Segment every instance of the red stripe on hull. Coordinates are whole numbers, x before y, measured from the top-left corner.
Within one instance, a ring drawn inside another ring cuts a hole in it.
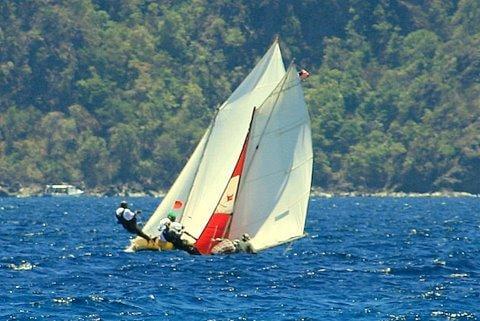
[[[201,254],[206,255],[211,253],[211,249],[219,242],[212,241],[212,239],[219,238],[223,238],[229,222],[231,215],[223,213],[215,213],[210,219],[206,227],[196,242],[195,246]]]

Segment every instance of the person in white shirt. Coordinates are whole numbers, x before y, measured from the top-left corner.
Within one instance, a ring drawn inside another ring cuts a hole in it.
[[[137,215],[141,213],[140,211],[133,212],[128,208],[128,204],[126,201],[122,201],[119,207],[116,211],[116,216],[119,224],[120,224],[129,232],[137,235],[143,238],[149,242],[156,239],[152,239],[147,235],[145,234],[137,223]]]
[[[172,211],[170,211],[166,217],[160,220],[158,229],[160,233],[159,239],[164,242],[171,242],[171,238],[169,236],[169,230],[170,226],[176,219],[176,214]]]
[[[162,219],[159,223],[159,228],[160,234],[159,239],[164,242],[169,242],[173,244],[176,249],[182,250],[192,254],[196,255],[200,254],[196,248],[186,240],[182,239],[183,232],[189,235],[184,229],[184,225],[179,222],[176,222],[176,212],[170,211],[167,216],[167,217]]]

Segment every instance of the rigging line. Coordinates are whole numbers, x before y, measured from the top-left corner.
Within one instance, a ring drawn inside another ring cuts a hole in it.
[[[257,144],[254,148],[253,152],[250,158],[249,163],[245,164],[248,166],[245,169],[244,173],[245,177],[248,173],[251,167],[252,161],[253,160],[259,145],[261,141],[266,128],[269,123],[274,110],[280,97],[281,89],[280,91],[276,96],[273,106],[270,112],[261,134],[259,135],[259,139]],[[293,66],[293,62],[292,62],[283,78],[277,87],[278,88],[282,89],[288,77],[290,70]],[[276,90],[275,88],[270,95],[266,98],[259,108],[261,108],[270,98]],[[239,185],[239,195],[243,190],[243,188],[244,184]]]
[[[289,242],[288,243],[288,244],[284,251],[283,252],[284,257],[286,254],[292,250],[293,246],[293,240]]]
[[[203,157],[204,159],[206,149],[211,136],[212,131],[213,131],[218,114],[220,109],[218,108],[217,107],[213,118],[209,127],[209,131],[208,136],[204,145],[199,163],[199,164],[196,169],[194,177],[195,177],[189,190],[188,195],[185,206],[185,210],[183,212],[184,215],[185,214],[191,195],[192,190],[197,180],[200,167],[202,163]],[[184,216],[183,214],[181,220]]]
[[[285,86],[282,90],[282,91],[286,91],[290,89],[295,87],[300,86],[300,82],[295,80],[290,81],[287,83],[291,83],[291,85]]]
[[[264,136],[270,135],[273,134],[281,134],[286,133],[299,127],[303,125],[307,125],[306,119],[302,119],[301,121],[298,121],[289,125],[288,127],[280,127],[276,129],[270,131],[266,131],[264,132]],[[259,135],[258,135],[254,137],[259,137]]]
[[[209,241],[209,251],[211,251],[212,243],[213,243],[213,239],[211,238]],[[215,225],[215,229],[213,235],[214,236],[215,236],[218,230],[218,225],[219,224]],[[203,231],[202,232],[203,234]]]
[[[285,170],[278,170],[265,175],[264,175],[245,181],[245,184],[249,183],[262,179],[266,177],[273,176],[279,173],[285,172]],[[290,173],[302,166],[309,161],[313,159],[313,156],[311,156],[309,157],[293,166],[292,165],[288,171]]]
[[[275,89],[273,92],[274,94],[279,93],[285,91],[289,89],[297,86],[301,84],[296,82],[296,81],[293,80],[286,83],[293,83],[292,85],[286,86],[282,89],[277,91]],[[257,86],[254,88],[255,90],[260,89],[271,86],[271,83],[268,83],[264,85]]]
[[[197,238],[188,232],[187,231],[183,231],[183,233],[192,238],[195,240],[198,240],[198,238]]]

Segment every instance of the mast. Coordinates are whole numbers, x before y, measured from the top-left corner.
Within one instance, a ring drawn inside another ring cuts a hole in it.
[[[259,147],[266,129],[270,121],[272,114],[280,96],[278,92],[275,99],[274,106],[270,111],[265,125],[263,128],[257,143],[253,151],[253,153],[248,163],[244,173],[246,175],[248,175],[249,170],[256,153]],[[289,72],[293,65],[293,61],[292,61],[285,75],[279,84],[277,88],[282,89],[287,79],[288,72]],[[276,89],[272,91],[272,93],[265,99],[264,103],[266,101],[275,94],[276,94]],[[241,184],[239,188],[239,194],[240,194],[243,188],[243,184]],[[276,35],[275,38],[274,42],[278,42],[278,35]],[[252,125],[253,120],[253,116],[252,114],[252,118],[250,126]],[[262,103],[261,107],[263,105],[263,101]]]
[[[186,230],[198,239],[219,202],[218,201],[230,179],[250,125],[252,113],[252,106],[259,106],[278,84],[285,74],[285,70],[278,45],[274,44],[227,100],[220,108],[215,124],[212,130],[200,165],[185,208],[182,220]]]
[[[251,126],[255,112],[255,108],[254,106],[248,132],[244,140],[243,146],[233,171],[230,179],[227,183],[220,198],[218,200],[216,208],[213,212],[195,244],[200,253],[205,254],[210,254],[211,250],[216,243],[215,239],[228,237],[230,226],[234,212],[234,208],[238,193],[238,189],[243,173],[244,166],[248,145]]]

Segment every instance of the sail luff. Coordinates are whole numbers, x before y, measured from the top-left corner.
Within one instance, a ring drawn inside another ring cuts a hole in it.
[[[197,166],[192,184],[189,189],[187,198],[186,203],[187,205],[191,195],[191,193],[197,179],[199,168],[200,170],[200,165],[204,157],[206,148],[210,139],[211,134],[214,127],[215,123],[219,110],[219,108],[217,108],[215,112],[214,116],[208,129],[208,135],[203,149],[200,158],[199,162],[199,166]],[[180,223],[183,216],[183,214],[181,218],[180,216]]]

